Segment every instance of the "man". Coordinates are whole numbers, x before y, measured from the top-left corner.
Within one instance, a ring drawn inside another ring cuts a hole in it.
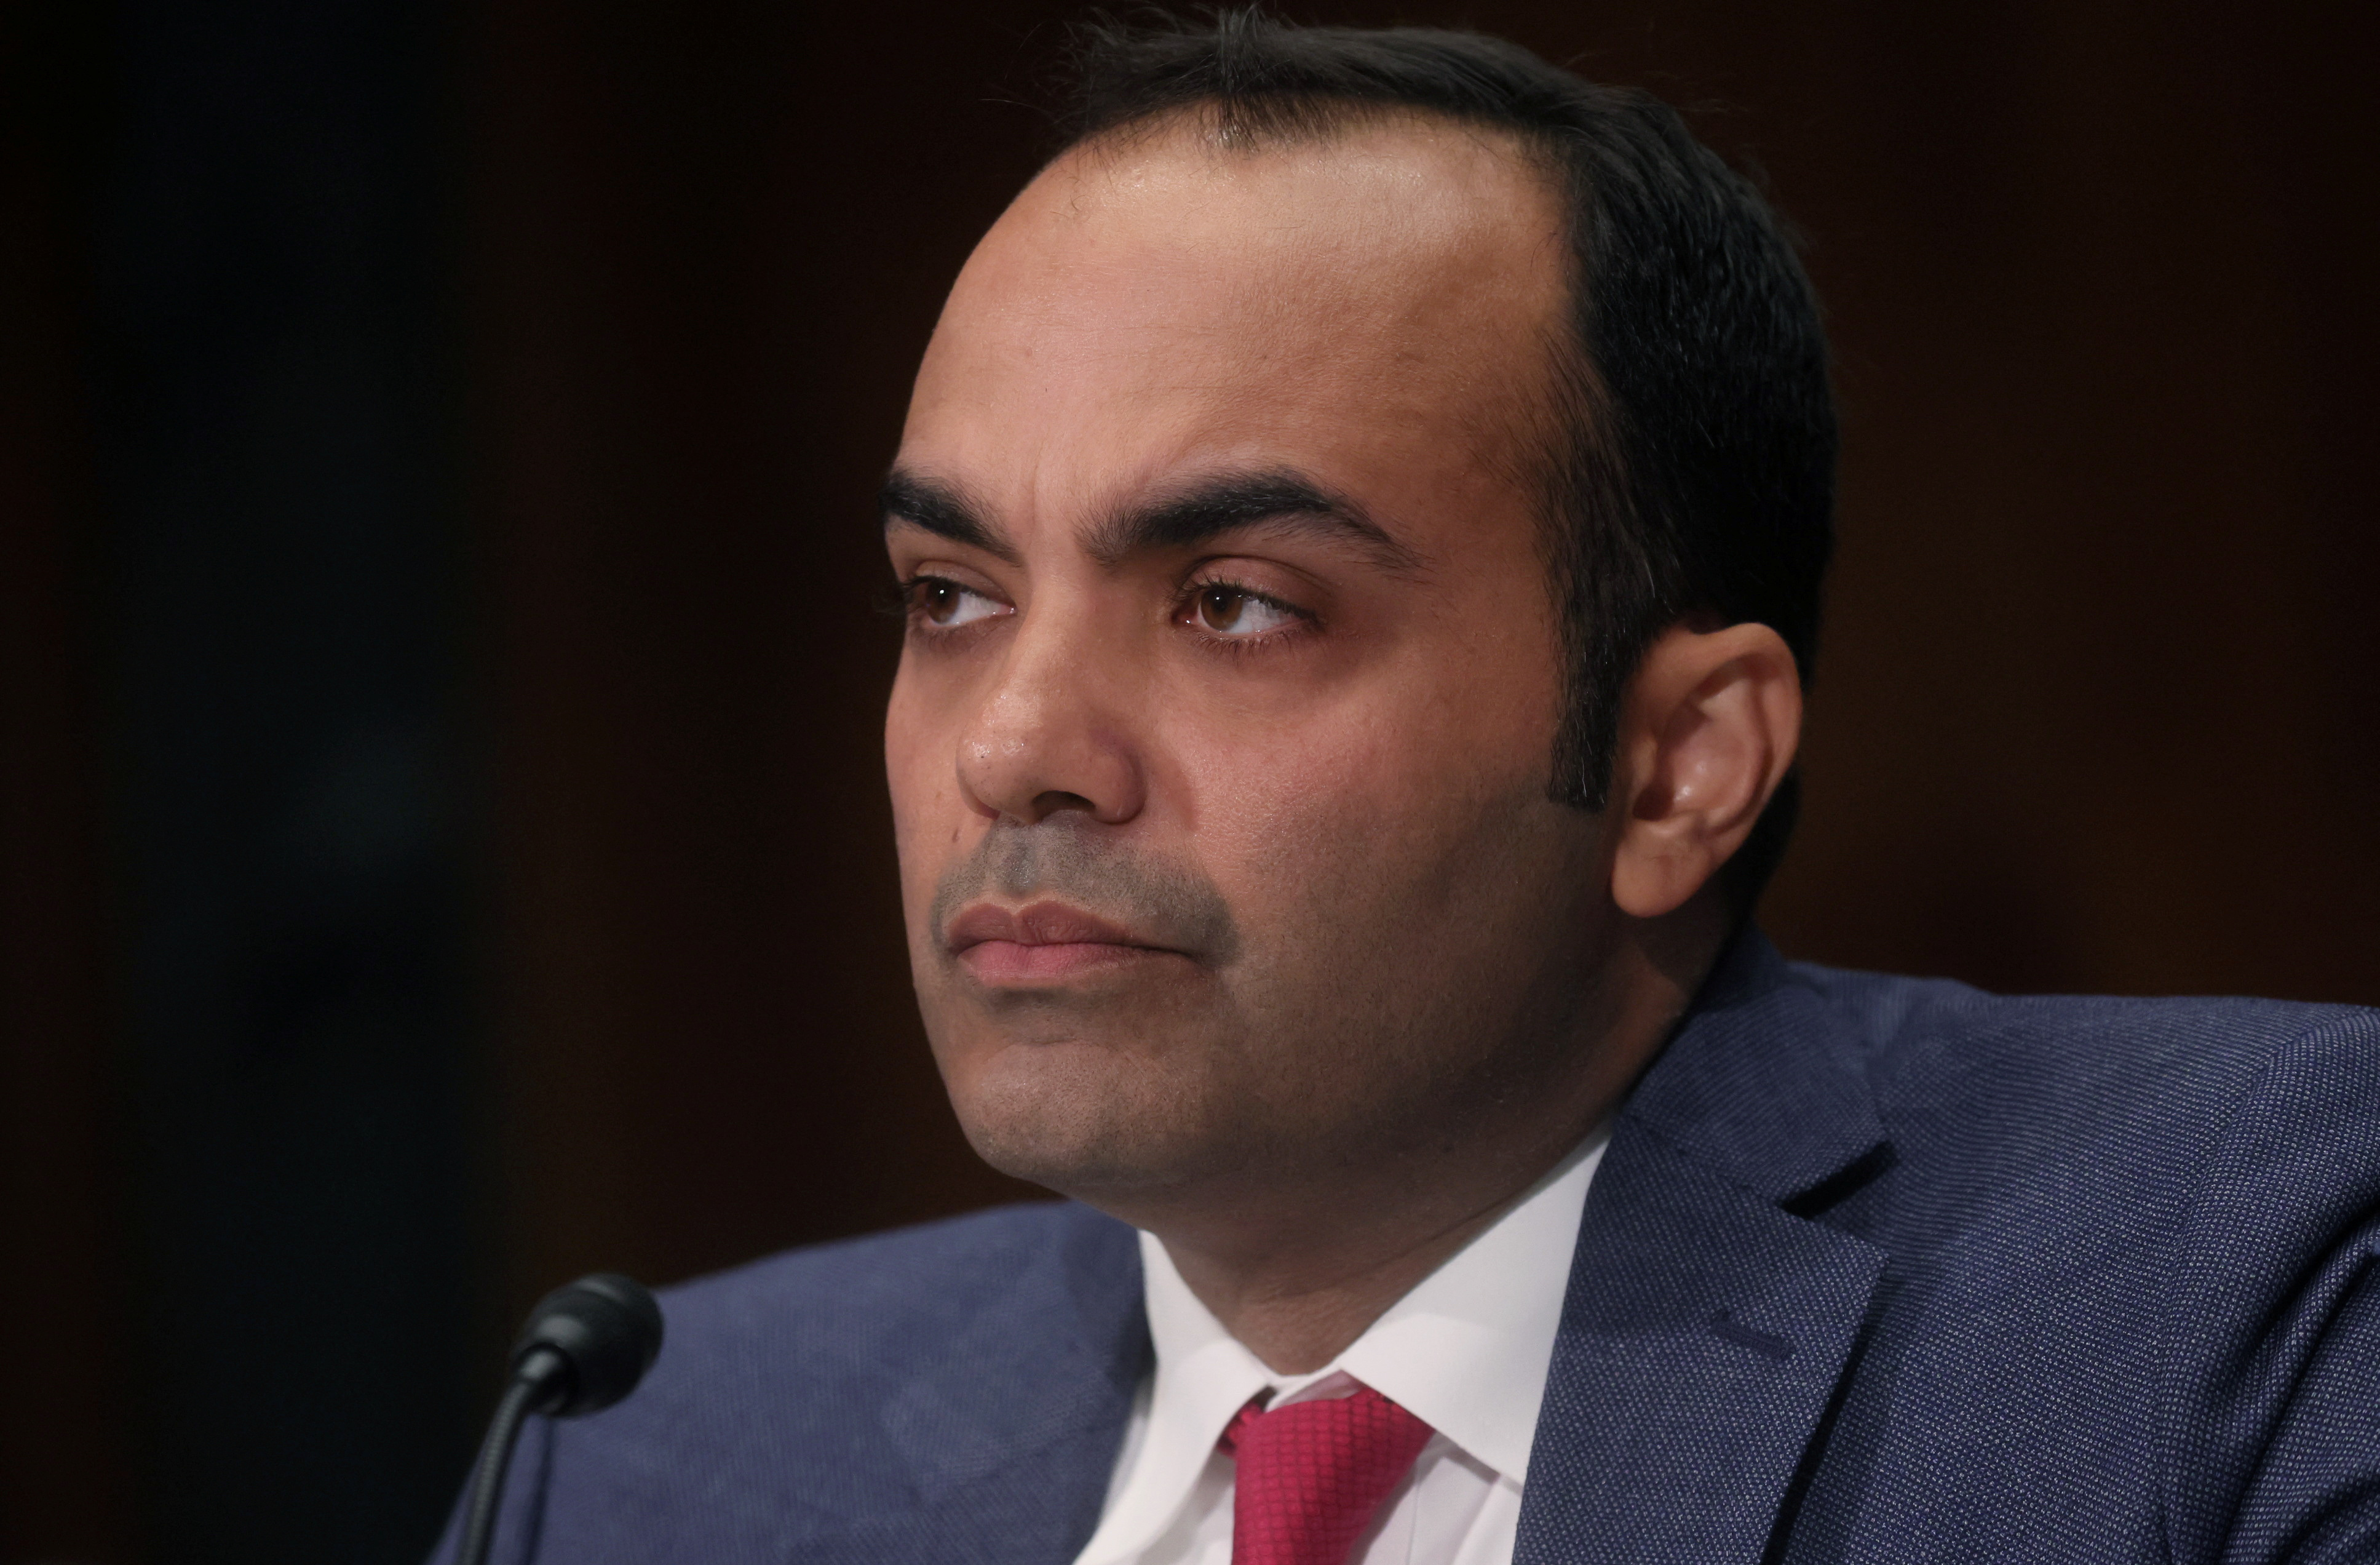
[[[959,1119],[990,1162],[1074,1198],[782,1257],[669,1295],[669,1344],[644,1389],[604,1415],[535,1431],[514,1465],[498,1559],[1016,1561],[1089,1565],[1945,1559],[2235,1561],[2380,1559],[2380,1023],[2367,1012],[2240,1002],[2043,1001],[1785,965],[1747,921],[1785,832],[1828,530],[1834,431],[1815,304],[1773,218],[1665,109],[1467,34],[1299,31],[1231,15],[1208,27],[1095,38],[1078,134],[993,226],[958,280],[920,372],[882,520],[909,617],[886,740],[917,994]]]

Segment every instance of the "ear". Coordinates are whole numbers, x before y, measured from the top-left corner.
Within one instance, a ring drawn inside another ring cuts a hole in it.
[[[1617,836],[1612,874],[1613,900],[1631,916],[1651,919],[1672,911],[1692,899],[1742,845],[1795,757],[1803,706],[1797,664],[1781,637],[1768,626],[1745,622],[1706,632],[1673,626],[1648,648],[1623,704],[1612,780],[1612,817]]]

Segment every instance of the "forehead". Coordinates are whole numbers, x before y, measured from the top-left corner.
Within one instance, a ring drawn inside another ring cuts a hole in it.
[[[1038,177],[985,238],[957,282],[922,367],[904,445],[904,460],[946,471],[1007,504],[1078,504],[1210,460],[1293,462],[1354,490],[1509,470],[1540,400],[1549,349],[1567,296],[1566,249],[1559,203],[1536,166],[1500,134],[1414,115],[1365,121],[1321,139],[1246,148],[1221,144],[1186,122],[1075,150]]]

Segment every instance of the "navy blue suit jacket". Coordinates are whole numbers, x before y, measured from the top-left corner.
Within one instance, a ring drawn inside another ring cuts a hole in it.
[[[2176,1561],[2380,1560],[2380,1012],[2244,1001],[1997,998],[1962,986],[1789,966],[1755,933],[1739,942],[1682,1029],[1627,1100],[1589,1195],[1524,1495],[1517,1561]],[[514,1462],[495,1559],[558,1565],[884,1561],[1065,1565],[1092,1532],[1135,1385],[1150,1360],[1132,1231],[1078,1204],[1024,1206],[790,1254],[670,1291],[667,1345],[644,1388],[609,1412],[531,1429]]]

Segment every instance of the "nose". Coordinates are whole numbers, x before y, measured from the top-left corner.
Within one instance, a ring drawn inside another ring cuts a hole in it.
[[[1063,607],[1046,602],[1026,612],[1001,666],[961,737],[957,764],[960,789],[972,807],[999,821],[1032,825],[1062,811],[1079,811],[1103,824],[1119,825],[1136,817],[1145,804],[1145,776],[1131,718],[1130,691],[1119,666],[1123,649],[1103,642],[1093,625],[1068,621]]]

